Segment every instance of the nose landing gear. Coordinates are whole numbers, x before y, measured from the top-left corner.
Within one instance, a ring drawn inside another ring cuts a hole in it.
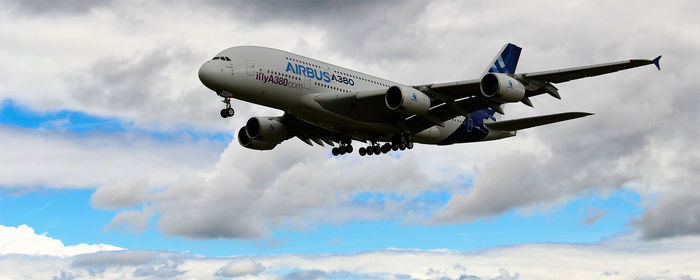
[[[220,112],[221,117],[224,118],[232,117],[234,114],[234,110],[231,106],[230,102],[230,98],[224,98],[224,100],[222,102],[226,104],[226,108],[222,109]]]

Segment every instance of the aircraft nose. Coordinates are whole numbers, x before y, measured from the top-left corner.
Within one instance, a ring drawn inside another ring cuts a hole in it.
[[[217,91],[215,80],[215,76],[217,72],[220,72],[220,69],[217,69],[216,66],[209,62],[205,62],[200,68],[198,74],[200,81],[207,87],[215,91]]]

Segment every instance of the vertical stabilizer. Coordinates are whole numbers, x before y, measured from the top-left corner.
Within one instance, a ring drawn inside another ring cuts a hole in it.
[[[513,74],[515,73],[519,58],[522,49],[519,47],[511,43],[507,43],[501,50],[488,67],[481,76],[491,73]],[[495,105],[500,107],[498,108],[492,108],[492,112],[490,112],[496,120],[500,120],[503,114],[505,107],[505,104]],[[500,111],[495,109],[500,109],[501,113]]]
[[[493,60],[489,66],[486,70],[484,74],[489,73],[497,73],[514,74],[516,69],[519,58],[521,52],[521,48],[513,44],[509,43],[502,48],[500,52]]]

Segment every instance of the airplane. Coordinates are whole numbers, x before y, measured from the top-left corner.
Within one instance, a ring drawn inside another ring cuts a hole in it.
[[[331,151],[334,156],[353,153],[352,140],[368,144],[358,150],[360,156],[385,154],[391,151],[412,149],[415,143],[441,145],[495,140],[515,136],[518,130],[584,117],[593,114],[584,112],[570,112],[507,120],[502,120],[504,104],[521,103],[534,108],[530,98],[544,93],[561,100],[555,84],[651,64],[660,70],[660,56],[651,60],[637,59],[579,67],[528,73],[516,73],[516,68],[522,48],[508,42],[501,50],[478,79],[432,84],[406,85],[285,51],[265,47],[249,46],[232,47],[222,51],[201,66],[198,75],[201,82],[223,99],[225,106],[219,113],[224,119],[235,115],[230,102],[232,98],[278,109],[285,113],[281,116],[252,116],[237,133],[238,141],[243,147],[256,150],[271,150],[284,141],[295,137],[309,145],[333,146]]]

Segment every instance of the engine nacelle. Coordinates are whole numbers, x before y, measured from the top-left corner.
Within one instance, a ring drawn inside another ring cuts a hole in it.
[[[505,74],[495,73],[489,73],[483,77],[480,83],[480,88],[483,96],[491,100],[503,103],[512,102],[520,102],[525,96],[526,91],[524,85],[517,80]]]
[[[398,111],[405,114],[418,114],[418,115],[427,113],[430,106],[430,98],[422,92],[410,87],[398,86],[392,86],[387,91],[385,95],[385,101],[386,105],[389,109]]]
[[[274,118],[270,117],[251,117],[247,122],[245,127],[245,131],[248,137],[253,140],[274,143],[280,143],[288,138],[288,133],[287,129],[285,125]]]
[[[246,127],[242,127],[239,131],[237,135],[238,135],[238,141],[240,145],[246,148],[257,150],[270,150],[274,148],[280,142],[272,143],[259,141],[252,139],[248,136],[246,131]]]

